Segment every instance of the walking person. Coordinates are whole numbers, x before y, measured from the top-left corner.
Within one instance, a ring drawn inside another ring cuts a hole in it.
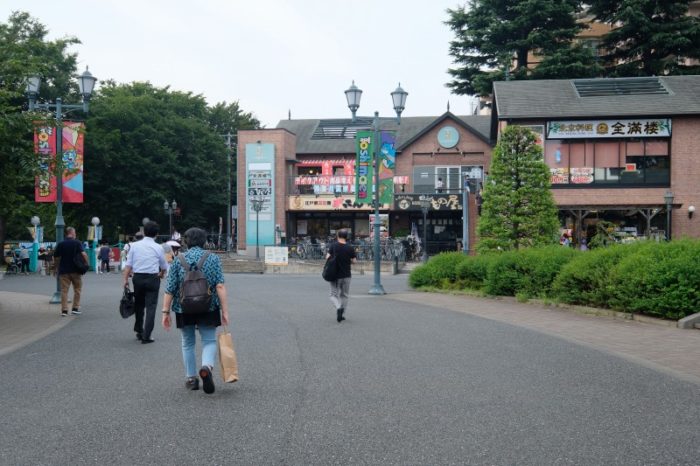
[[[100,267],[97,273],[109,273],[110,269],[109,266],[110,262],[111,250],[106,242],[104,242],[99,251]]]
[[[80,315],[80,301],[82,289],[82,275],[78,271],[75,264],[75,256],[81,254],[85,262],[88,263],[88,258],[80,241],[76,240],[76,230],[72,227],[67,227],[65,231],[65,239],[57,245],[53,255],[55,259],[59,259],[58,272],[61,291],[61,316],[68,316],[68,302],[67,297],[71,285],[73,286],[72,315]]]
[[[204,250],[204,245],[207,241],[206,232],[199,228],[190,228],[184,234],[184,240],[189,251],[179,254],[170,267],[165,288],[162,313],[162,324],[167,332],[171,327],[171,310],[174,311],[176,327],[181,330],[181,345],[186,378],[185,387],[189,390],[199,390],[199,381],[197,375],[201,378],[204,392],[211,395],[215,390],[212,373],[216,358],[217,351],[216,336],[216,327],[229,324],[227,297],[223,273],[219,257]],[[186,273],[198,265],[202,261],[200,271],[204,274],[211,297],[208,311],[196,313],[184,313],[179,299],[181,292]],[[195,348],[196,342],[195,328],[198,328],[202,347],[202,364],[197,374]]]
[[[134,304],[135,316],[134,330],[137,339],[143,344],[153,343],[152,334],[154,326],[155,314],[161,280],[168,268],[163,249],[154,239],[158,233],[159,227],[157,223],[150,221],[144,227],[144,238],[131,244],[128,254],[123,275],[123,287],[128,287],[129,276],[133,273]]]
[[[30,260],[29,252],[26,246],[22,246],[19,253],[19,257],[21,262],[21,272],[27,275],[29,274],[29,270]]]
[[[347,244],[349,233],[348,229],[342,228],[337,233],[337,241],[331,244],[326,255],[326,260],[334,255],[337,265],[337,280],[330,283],[330,299],[336,309],[337,318],[337,322],[341,322],[345,320],[344,315],[348,302],[351,277],[351,265],[356,262],[356,256],[354,248]]]

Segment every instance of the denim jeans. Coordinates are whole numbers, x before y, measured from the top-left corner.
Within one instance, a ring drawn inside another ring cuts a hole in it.
[[[197,373],[195,346],[196,342],[195,329],[195,325],[181,327],[183,361],[185,367],[186,377],[195,377]],[[200,326],[198,325],[202,347],[202,366],[206,365],[214,367],[216,360],[217,351],[216,336],[216,327],[210,326]]]

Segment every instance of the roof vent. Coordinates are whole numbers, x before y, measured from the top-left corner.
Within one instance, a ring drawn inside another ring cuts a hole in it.
[[[625,78],[603,79],[581,79],[571,81],[580,97],[594,97],[609,96],[632,95],[669,95],[668,91],[658,77],[643,77],[639,78]]]
[[[312,135],[311,139],[354,139],[358,130],[366,130],[372,127],[373,120],[370,118],[365,118],[357,117],[355,123],[350,119],[332,119],[320,120],[318,125]]]

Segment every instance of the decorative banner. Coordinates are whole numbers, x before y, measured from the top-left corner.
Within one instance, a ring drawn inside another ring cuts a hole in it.
[[[67,203],[83,203],[84,133],[84,124],[76,122],[65,122],[62,133],[63,171],[63,179],[62,202]],[[37,177],[35,184],[35,202],[55,202],[57,185],[55,177],[51,175],[57,147],[54,127],[37,127],[34,134],[35,151],[39,156],[40,173]]]
[[[358,204],[371,204],[373,195],[373,140],[373,132],[369,131],[358,131],[356,135],[356,159],[355,202]]]
[[[395,159],[396,155],[395,146],[395,132],[382,132],[380,137],[381,143],[381,147],[379,155],[379,203],[389,203],[393,202],[394,190],[394,183]]]
[[[671,119],[636,119],[634,120],[597,120],[575,121],[549,121],[547,128],[547,139],[593,138],[662,137],[671,137]]]

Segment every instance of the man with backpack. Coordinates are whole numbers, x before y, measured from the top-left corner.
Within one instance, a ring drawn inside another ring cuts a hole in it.
[[[71,284],[73,287],[73,297],[71,314],[76,316],[81,314],[80,307],[80,302],[82,287],[82,275],[86,272],[86,268],[79,268],[86,266],[88,259],[81,242],[76,240],[76,230],[72,227],[65,228],[65,239],[58,244],[53,254],[55,258],[59,260],[58,270],[58,274],[61,290],[61,316],[64,317],[68,315],[68,294]]]
[[[163,277],[168,268],[163,249],[154,239],[158,233],[159,227],[156,222],[148,221],[144,227],[144,238],[139,241],[132,243],[128,253],[123,276],[123,287],[128,287],[129,276],[133,273],[134,306],[135,318],[134,330],[137,338],[143,345],[154,342],[151,336],[153,330],[161,278]]]

